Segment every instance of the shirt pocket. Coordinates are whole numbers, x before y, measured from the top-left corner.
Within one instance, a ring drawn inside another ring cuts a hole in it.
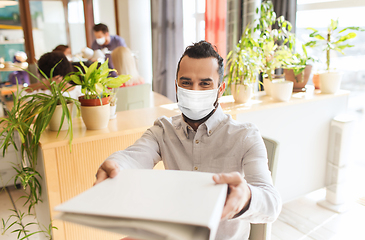
[[[241,159],[237,157],[231,156],[226,156],[228,157],[223,157],[213,158],[210,162],[210,167],[214,173],[219,173],[242,172],[241,161]]]

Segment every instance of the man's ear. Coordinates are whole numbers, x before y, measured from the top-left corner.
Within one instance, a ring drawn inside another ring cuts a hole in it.
[[[219,89],[219,93],[218,98],[220,98],[223,94],[225,90],[226,86],[225,82],[224,81],[220,84]]]

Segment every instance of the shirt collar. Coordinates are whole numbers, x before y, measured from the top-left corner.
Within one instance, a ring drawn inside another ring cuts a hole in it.
[[[208,136],[212,135],[222,121],[224,121],[227,117],[224,113],[219,103],[218,106],[216,110],[209,119],[200,126],[205,125],[207,133]],[[172,117],[172,122],[176,129],[181,128],[182,128],[185,135],[188,138],[189,131],[194,131],[184,120],[182,114],[177,116]]]

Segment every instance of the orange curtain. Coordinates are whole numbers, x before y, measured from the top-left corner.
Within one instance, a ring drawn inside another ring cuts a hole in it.
[[[226,55],[226,26],[227,4],[227,0],[206,0],[205,23],[205,40],[216,46],[220,55],[225,59]]]

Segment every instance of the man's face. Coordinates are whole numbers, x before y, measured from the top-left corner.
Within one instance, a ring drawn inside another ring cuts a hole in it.
[[[104,44],[102,45],[105,45],[109,43],[110,41],[109,33],[108,32],[104,33],[101,31],[99,31],[95,32],[94,30],[94,35],[96,39],[103,38],[104,36],[106,40]]]
[[[217,59],[212,57],[206,58],[197,59],[184,56],[180,63],[180,67],[179,71],[177,75],[177,82],[179,87],[184,88],[190,90],[209,90],[218,88],[219,83],[218,64]],[[223,82],[219,87],[219,97],[222,95],[225,89],[225,83]]]

